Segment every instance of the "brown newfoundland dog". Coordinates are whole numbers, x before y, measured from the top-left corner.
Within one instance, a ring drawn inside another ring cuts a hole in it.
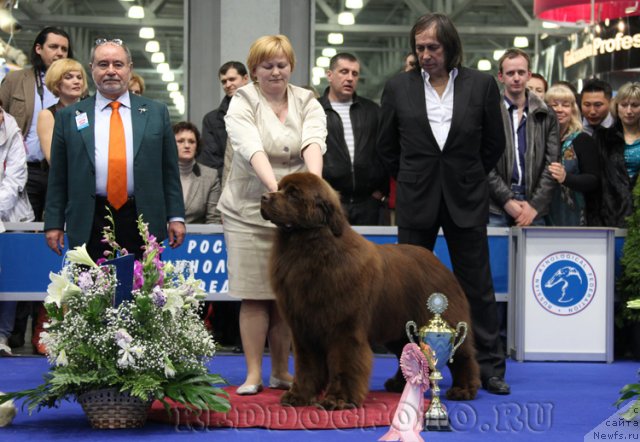
[[[361,405],[366,397],[373,360],[370,342],[382,343],[399,357],[406,341],[405,323],[413,319],[419,326],[426,325],[431,316],[426,307],[427,297],[434,292],[442,292],[449,297],[449,307],[443,316],[451,325],[463,321],[470,325],[469,305],[456,277],[429,251],[418,246],[392,244],[377,245],[365,239],[351,228],[342,209],[338,195],[324,180],[310,173],[296,173],[284,177],[279,183],[279,191],[264,194],[261,203],[262,216],[276,225],[278,230],[271,257],[271,282],[278,304],[292,331],[294,348],[295,376],[291,389],[282,396],[281,403],[296,406],[319,404],[328,409],[339,409]],[[455,400],[467,400],[475,398],[480,382],[471,330],[466,339],[457,351],[450,367],[454,384],[447,392],[447,398]],[[401,388],[404,380],[399,372],[384,385],[388,390]]]

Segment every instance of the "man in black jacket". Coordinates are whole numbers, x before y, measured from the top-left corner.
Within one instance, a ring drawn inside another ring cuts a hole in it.
[[[247,84],[249,80],[248,74],[245,66],[241,62],[233,61],[229,61],[222,65],[218,72],[219,78],[225,93],[225,96],[218,108],[206,114],[203,119],[202,126],[202,148],[196,160],[206,166],[217,169],[219,178],[223,176],[223,171],[227,134],[224,119],[231,99],[237,89]]]
[[[357,95],[356,90],[359,78],[360,66],[356,57],[348,53],[340,53],[332,57],[327,75],[329,86],[319,100],[325,111],[327,118],[327,151],[323,159],[323,176],[340,194],[342,203],[352,225],[379,225],[380,208],[385,201],[389,178],[378,161],[375,152],[379,119],[379,106],[370,100]]]

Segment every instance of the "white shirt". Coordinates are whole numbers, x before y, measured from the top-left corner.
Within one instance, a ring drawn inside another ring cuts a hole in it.
[[[424,81],[424,88],[427,114],[430,126],[436,140],[441,150],[443,149],[450,129],[453,114],[454,94],[454,81],[458,74],[457,68],[454,68],[449,74],[449,80],[444,92],[441,97],[429,82],[430,75],[422,69],[422,74]]]
[[[96,93],[95,114],[95,125],[94,129],[95,143],[96,187],[96,195],[107,196],[107,184],[109,149],[109,135],[110,121],[112,110],[109,104],[113,100],[107,99],[98,92]],[[126,92],[117,99],[121,104],[119,111],[124,127],[126,147],[127,175],[127,191],[129,196],[134,195],[133,152],[133,137],[131,117],[131,106],[129,92]]]
[[[355,143],[354,136],[350,114],[350,108],[353,102],[351,99],[350,101],[346,102],[335,102],[331,101],[330,103],[332,107],[340,117],[343,125],[344,139],[348,149],[352,164],[353,164],[355,155]]]
[[[42,101],[38,91],[38,82],[37,78],[35,86],[33,115],[28,132],[25,137],[25,144],[27,148],[27,162],[35,162],[44,160],[44,154],[41,149],[39,138],[37,132],[37,123],[39,112],[57,103],[58,99],[49,91],[44,83],[44,73],[39,73],[36,75],[41,75],[43,97],[42,95]]]

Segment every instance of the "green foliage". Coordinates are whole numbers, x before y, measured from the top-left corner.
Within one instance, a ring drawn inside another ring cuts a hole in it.
[[[623,248],[623,253],[621,259],[622,274],[617,283],[617,291],[623,301],[623,305],[626,305],[628,301],[640,299],[640,180],[635,186],[633,190],[634,210],[632,214],[627,218],[627,234]],[[640,310],[623,308],[616,319],[619,326],[630,323],[640,322]]]
[[[626,412],[621,415],[624,419],[629,421],[634,419],[640,412],[640,386],[639,382],[634,384],[628,384],[621,389],[620,392],[621,395],[614,405],[619,407],[621,405],[631,398],[636,398],[635,401]]]

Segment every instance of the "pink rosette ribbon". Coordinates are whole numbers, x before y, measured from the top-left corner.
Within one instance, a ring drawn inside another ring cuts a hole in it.
[[[424,442],[420,434],[423,428],[424,410],[424,394],[429,388],[429,371],[428,362],[424,354],[415,343],[407,343],[404,348],[400,360],[400,365],[403,375],[407,381],[391,424],[389,431],[378,440],[383,441]]]

